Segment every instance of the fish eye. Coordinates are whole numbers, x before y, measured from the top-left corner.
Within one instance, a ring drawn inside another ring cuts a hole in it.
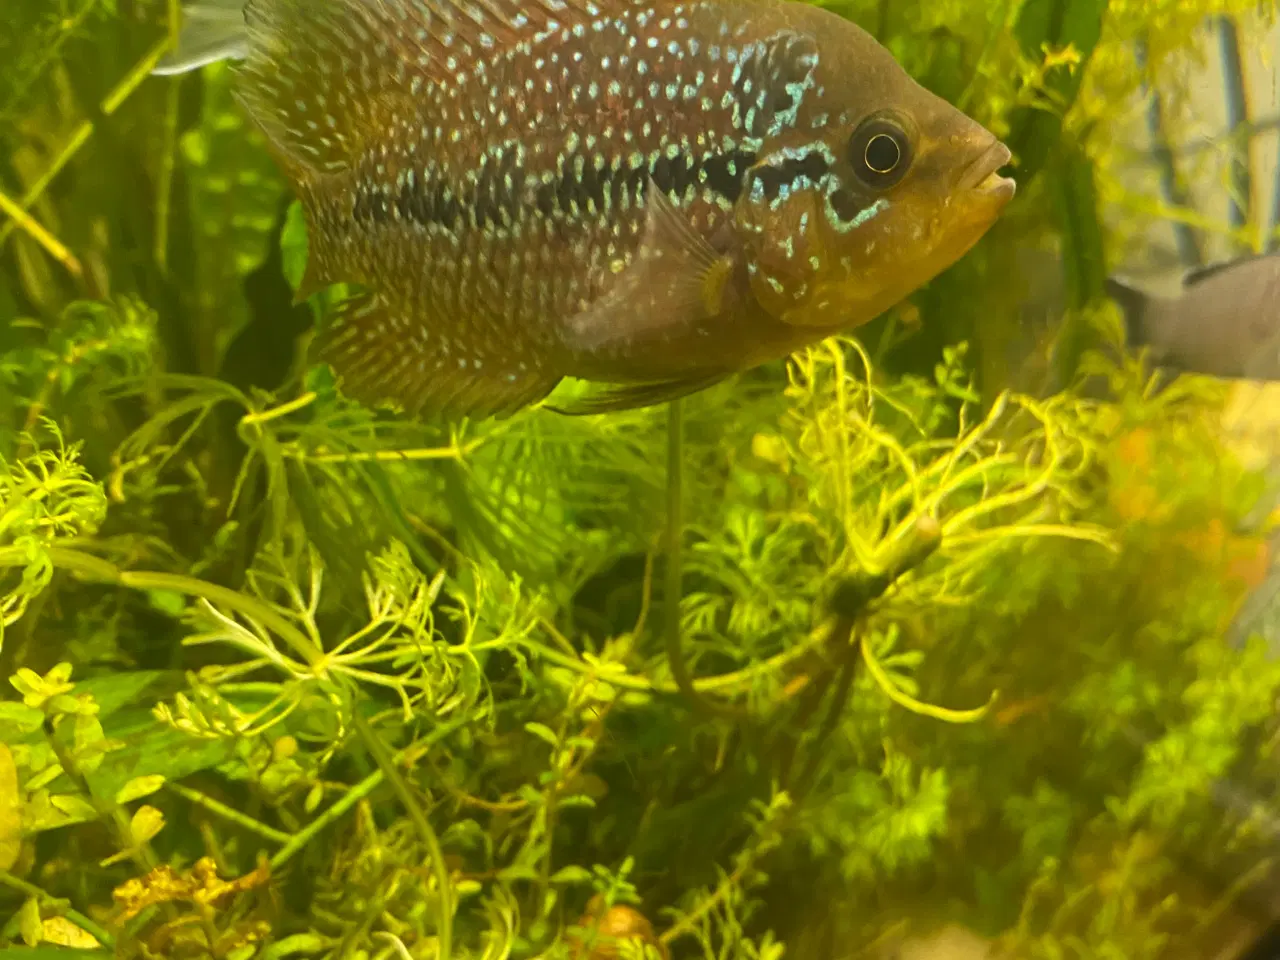
[[[886,190],[901,180],[909,168],[911,160],[911,144],[905,131],[897,123],[883,117],[874,117],[863,123],[852,135],[850,147],[850,160],[859,178],[868,186],[877,190]]]

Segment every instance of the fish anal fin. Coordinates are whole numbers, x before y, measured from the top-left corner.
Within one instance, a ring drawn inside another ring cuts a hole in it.
[[[726,379],[728,374],[718,373],[681,379],[639,384],[613,385],[595,391],[585,396],[562,402],[550,402],[543,404],[546,409],[567,416],[579,416],[618,412],[652,406],[682,398],[704,390]]]
[[[560,377],[543,371],[513,369],[491,358],[459,358],[456,349],[449,354],[433,347],[424,329],[398,314],[378,292],[364,292],[342,302],[313,344],[311,359],[331,366],[344,396],[370,407],[393,405],[412,417],[469,417],[475,419],[508,416],[542,399],[558,384]]]
[[[593,305],[566,320],[567,335],[574,346],[587,352],[689,326],[711,318],[731,307],[735,291],[732,284],[738,261],[732,256],[718,251],[692,225],[667,196],[649,181],[645,191],[646,219],[641,241],[629,262],[616,264],[617,278]]]

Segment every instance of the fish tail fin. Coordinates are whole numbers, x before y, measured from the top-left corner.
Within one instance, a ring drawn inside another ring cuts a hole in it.
[[[242,60],[248,55],[248,32],[245,17],[245,0],[200,0],[184,7],[177,45],[152,70],[153,75],[165,76],[182,74],[196,70],[209,64],[229,59]]]
[[[1146,344],[1146,334],[1144,317],[1149,299],[1147,295],[1129,283],[1110,275],[1105,281],[1105,292],[1121,308],[1124,324],[1125,345],[1132,349]]]

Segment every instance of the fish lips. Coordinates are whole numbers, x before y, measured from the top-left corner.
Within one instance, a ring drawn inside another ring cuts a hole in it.
[[[999,175],[998,171],[1011,162],[1012,154],[1008,147],[1000,141],[995,141],[980,154],[962,173],[956,187],[961,191],[970,191],[1003,203],[1010,201],[1016,192],[1016,184],[1012,179]]]

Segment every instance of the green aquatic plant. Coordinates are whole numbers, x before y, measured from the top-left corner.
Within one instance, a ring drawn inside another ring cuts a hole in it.
[[[0,943],[43,950],[65,942],[140,957],[815,957],[845,956],[947,919],[997,939],[1014,956],[1191,956],[1229,931],[1271,856],[1258,805],[1219,802],[1270,782],[1280,675],[1261,642],[1224,646],[1224,626],[1257,569],[1261,536],[1238,531],[1263,483],[1231,458],[1215,426],[1222,390],[1194,380],[1158,390],[1137,359],[1074,347],[1060,352],[1062,392],[1035,396],[1010,387],[995,358],[1019,294],[1001,281],[1019,248],[1048,244],[1063,251],[1071,322],[1113,340],[1118,318],[1095,299],[1103,245],[1123,241],[1095,213],[1119,194],[1106,126],[1142,78],[1124,58],[1135,33],[1145,34],[1152,77],[1173,78],[1201,14],[1243,11],[1244,4],[1065,3],[1061,20],[1028,3],[830,3],[875,31],[916,76],[1022,147],[1035,171],[1009,215],[972,255],[883,322],[681,402],[680,488],[669,487],[666,410],[570,419],[535,409],[498,423],[415,423],[347,401],[327,369],[304,369],[296,346],[335,292],[292,305],[308,252],[305,229],[256,139],[231,106],[225,69],[165,87],[143,80],[166,44],[176,4],[70,4],[55,18],[21,0],[19,17],[46,28],[0,77],[0,138],[13,148],[0,173],[0,341],[0,673],[11,680],[0,703]],[[663,528],[677,511],[679,565]]]
[[[3,640],[3,629],[19,620],[52,579],[53,565],[50,551],[57,543],[96,533],[105,516],[107,504],[105,494],[78,462],[78,450],[61,444],[56,425],[49,423],[48,428],[60,445],[56,450],[39,450],[15,462],[0,461],[0,502],[5,506],[0,518],[0,547],[6,555],[5,567],[20,569],[20,582],[6,593],[0,606],[0,644]],[[24,435],[24,440],[31,442],[31,435]]]

